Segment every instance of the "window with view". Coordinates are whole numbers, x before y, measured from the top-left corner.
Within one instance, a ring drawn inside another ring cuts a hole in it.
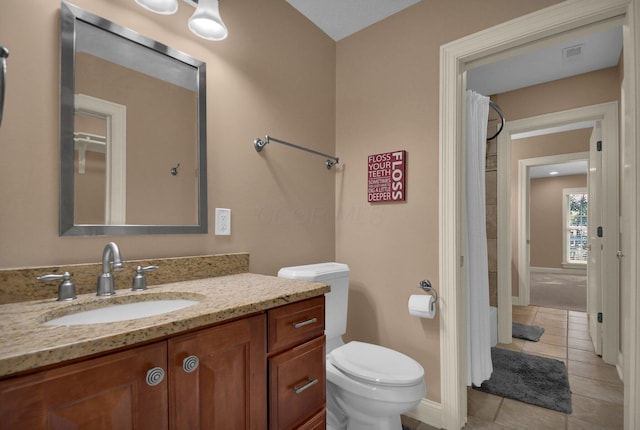
[[[588,194],[585,187],[576,189],[567,189],[563,190],[564,198],[563,204],[564,232],[564,257],[565,263],[574,264],[586,264],[588,259],[588,251],[587,247],[588,241]]]

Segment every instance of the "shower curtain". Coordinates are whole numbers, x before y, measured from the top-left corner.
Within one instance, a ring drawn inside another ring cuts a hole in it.
[[[489,98],[468,90],[467,94],[466,155],[466,222],[467,230],[466,253],[467,294],[468,304],[468,328],[467,332],[468,350],[468,385],[480,386],[483,381],[489,379],[492,373],[488,274],[488,254],[487,249],[485,195],[485,161]]]

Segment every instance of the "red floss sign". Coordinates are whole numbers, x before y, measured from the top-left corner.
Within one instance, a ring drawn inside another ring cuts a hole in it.
[[[406,196],[406,150],[370,155],[368,158],[368,202],[404,201]]]

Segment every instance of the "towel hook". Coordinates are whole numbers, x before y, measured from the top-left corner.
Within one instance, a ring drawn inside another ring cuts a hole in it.
[[[178,170],[180,166],[180,163],[178,163],[177,166],[173,167],[170,171],[171,175],[176,176],[178,174]]]

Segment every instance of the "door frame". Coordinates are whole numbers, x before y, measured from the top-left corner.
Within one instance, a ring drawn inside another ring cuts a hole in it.
[[[516,51],[530,50],[552,43],[552,39],[573,37],[578,32],[611,26],[612,21],[624,25],[625,77],[629,79],[623,110],[626,117],[624,125],[625,145],[634,145],[640,118],[634,104],[640,96],[636,90],[639,78],[636,67],[638,39],[635,29],[640,22],[639,0],[567,0],[555,5],[440,46],[439,191],[439,281],[441,298],[440,341],[442,427],[446,429],[459,429],[465,425],[467,413],[466,372],[467,367],[466,296],[464,272],[464,203],[464,115],[466,80],[466,70],[474,66],[494,62],[500,57],[510,56]],[[630,273],[629,301],[623,312],[627,330],[623,357],[625,380],[625,428],[633,429],[640,420],[634,411],[640,411],[640,385],[637,380],[639,369],[640,343],[634,336],[640,328],[640,295],[636,290],[637,272],[634,268]],[[628,256],[632,268],[637,267],[639,238],[632,237]],[[638,178],[635,174],[638,152],[632,148],[628,151],[635,156],[629,167],[634,193],[639,187]],[[629,205],[633,213],[629,214],[633,226],[639,224],[637,205]]]

